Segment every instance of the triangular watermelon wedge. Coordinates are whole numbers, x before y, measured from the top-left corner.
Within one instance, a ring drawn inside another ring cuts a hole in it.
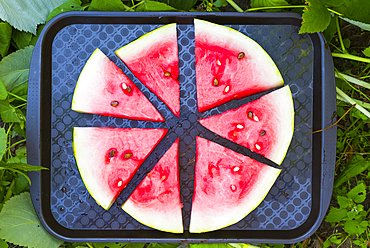
[[[183,233],[182,214],[182,205],[180,196],[179,173],[179,159],[178,155],[179,149],[179,139],[177,139],[153,168],[139,185],[128,199],[122,206],[122,209],[140,222],[146,225],[159,230],[176,233]]]
[[[96,49],[86,63],[79,77],[75,90],[72,102],[72,110],[79,112],[97,114],[101,115],[148,121],[165,121],[161,115],[145,96],[125,74],[99,49]]]
[[[178,79],[179,73],[179,62],[176,23],[172,23],[161,27],[150,32],[116,51],[115,53],[128,67],[139,80],[163,101],[167,105],[174,115],[179,117],[180,111],[180,88]]]
[[[78,168],[82,179],[86,187],[97,203],[107,210],[118,196],[121,191],[131,179],[140,166],[157,145],[167,132],[167,129],[141,129],[98,127],[73,127],[73,144],[74,152]]]
[[[283,79],[278,69],[273,61],[263,48],[252,39],[233,29],[201,20],[195,19],[195,60],[197,95],[198,111],[202,112],[220,105],[234,99],[238,99],[250,95],[268,90],[283,85]]]
[[[257,153],[262,155],[280,165],[285,157],[293,135],[294,123],[294,108],[292,96],[289,85],[265,95],[258,99],[243,105],[238,108],[229,110],[217,115],[212,116],[199,120],[202,125],[211,131],[221,136],[247,148]]]
[[[206,232],[220,229],[238,222],[258,206],[265,197],[277,178],[281,170],[261,163],[201,137],[196,137],[196,151],[195,174],[194,190],[191,213],[189,232],[194,233]]]

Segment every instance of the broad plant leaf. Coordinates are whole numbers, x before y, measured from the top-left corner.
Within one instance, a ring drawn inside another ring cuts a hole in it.
[[[327,28],[330,23],[331,17],[330,13],[320,0],[307,0],[307,9],[306,7],[303,11],[302,19],[303,17],[302,25],[299,32],[300,34],[305,33],[314,33],[323,31]]]
[[[367,48],[363,50],[363,54],[368,57],[370,57],[370,46],[368,47]]]
[[[330,7],[338,7],[345,3],[348,0],[324,0],[322,1],[325,6]]]
[[[43,169],[48,169],[46,168],[41,166],[37,166],[31,165],[24,163],[8,163],[0,162],[0,168],[7,169],[19,170],[28,171],[39,171]]]
[[[348,22],[361,28],[362,29],[369,31],[370,31],[370,23],[365,23],[358,21],[353,20],[343,17],[339,17],[342,19]]]
[[[8,99],[4,100],[0,100],[0,113],[2,121],[6,123],[16,122],[20,122],[21,121],[19,117],[18,116],[16,109],[12,106],[9,103]]]
[[[143,0],[143,1],[136,9],[136,11],[176,11],[178,10],[164,3],[153,1],[147,0]]]
[[[29,32],[36,34],[36,29],[38,24],[46,23],[45,22],[48,15],[52,10],[67,0],[48,0],[50,1],[38,0],[17,1],[11,0],[2,0],[0,3],[0,19],[7,21],[10,25],[19,30]]]
[[[29,44],[31,41],[32,37],[32,33],[28,32],[20,31],[16,29],[14,29],[12,33],[12,39],[15,43],[18,48],[18,49],[22,49],[29,45]]]
[[[37,35],[33,35],[29,45],[35,46],[38,39],[42,31],[45,26],[45,24],[42,24],[38,26],[36,34]]]
[[[327,28],[323,31],[323,33],[325,37],[327,42],[330,42],[334,36],[337,32],[337,30],[335,18],[336,17],[332,16],[330,22],[330,23]]]
[[[2,80],[1,79],[0,77],[0,100],[4,100],[6,99],[8,95],[8,91],[7,91],[5,86]]]
[[[1,160],[7,148],[7,136],[4,128],[0,128],[0,160]]]
[[[4,57],[7,53],[10,46],[10,44],[12,33],[12,27],[6,22],[1,22],[0,25],[0,55]]]
[[[19,175],[12,180],[15,180],[15,184],[13,188],[13,194],[17,195],[26,191],[29,191],[29,183],[27,179],[22,175],[17,174]]]
[[[345,0],[343,4],[337,7],[333,8],[336,11],[344,15],[343,16],[343,17],[356,21],[358,21],[364,23],[370,24],[370,13],[369,0]]]
[[[85,9],[87,7],[81,7],[81,1],[79,0],[71,0],[64,3],[57,7],[53,10],[51,12],[48,16],[46,22],[50,21],[52,18],[64,12],[71,11],[80,11]]]
[[[3,82],[8,92],[12,90],[19,85],[24,84],[28,82],[29,70],[32,52],[34,47],[33,46],[29,46],[25,48],[12,53],[5,57],[0,61],[0,78]]]
[[[355,155],[351,160],[346,167],[341,173],[339,177],[335,180],[334,185],[335,188],[346,182],[351,178],[361,173],[370,167],[370,161],[366,160],[360,155]]]
[[[5,203],[1,212],[0,213],[0,237],[4,238],[7,241],[17,245],[24,246],[42,248],[58,248],[63,242],[50,235],[42,226],[37,216],[32,203],[30,193],[26,192],[11,198]]]
[[[354,201],[354,202],[358,203],[362,203],[366,198],[366,186],[362,183],[356,186],[348,192],[348,197]]]
[[[353,200],[346,198],[348,197],[344,197],[339,195],[338,197],[337,195],[337,200],[340,207],[341,208],[345,209],[345,208],[349,207],[348,206],[352,201]]]
[[[92,0],[89,7],[89,10],[96,11],[128,11],[130,8],[124,4],[123,4],[121,0]]]
[[[160,0],[159,2],[165,3],[179,10],[189,11],[192,7],[196,4],[197,0]],[[216,3],[216,2],[220,2],[220,0],[218,0],[213,4],[215,5]],[[215,6],[217,7],[219,7],[220,6]]]
[[[121,248],[125,247],[126,248],[127,243],[108,243],[104,242],[102,243],[98,242],[96,243],[92,243],[93,247],[96,248],[107,248],[105,247],[112,248]],[[137,245],[143,245],[140,247],[138,246],[138,248],[140,248],[145,245],[146,244],[142,244],[138,243]]]
[[[368,223],[369,222],[365,221],[349,220],[344,223],[344,231],[351,235],[351,234],[355,234],[360,235],[365,232],[367,225],[368,227]]]
[[[328,222],[339,222],[343,220],[343,218],[347,216],[347,210],[342,208],[331,208],[330,211],[326,217],[325,221]]]
[[[228,5],[228,2],[225,0],[219,0],[215,1],[213,5],[216,7],[224,7]]]
[[[284,0],[252,0],[251,2],[251,6],[252,8],[265,7],[282,6],[286,6],[290,4]]]

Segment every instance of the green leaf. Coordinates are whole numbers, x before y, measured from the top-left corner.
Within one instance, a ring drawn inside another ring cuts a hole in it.
[[[125,247],[126,248],[127,243],[102,243],[98,242],[100,243],[90,243],[92,244],[94,248],[107,248],[105,247],[112,248],[121,248]],[[144,244],[138,244],[141,245],[146,245]]]
[[[212,4],[216,7],[224,7],[228,5],[228,2],[225,0],[218,0]]]
[[[0,248],[8,248],[8,244],[0,238]]]
[[[361,173],[370,167],[370,162],[369,160],[365,160],[361,155],[358,155],[354,156],[341,173],[339,177],[335,180],[334,185],[335,188],[339,187],[339,186],[345,182],[346,182],[351,178]]]
[[[323,4],[327,7],[338,7],[345,3],[346,0],[323,0]]]
[[[5,100],[0,100],[0,113],[2,121],[6,123],[19,122],[21,121],[17,114],[16,109],[10,105],[8,100],[7,99]]]
[[[148,0],[143,0],[141,4],[136,8],[136,11],[176,11],[178,10],[164,3]]]
[[[370,24],[361,22],[359,21],[352,20],[344,17],[339,17],[342,19],[348,22],[361,28],[362,29],[369,31],[370,31]]]
[[[0,213],[0,237],[4,238],[7,241],[17,245],[41,248],[58,248],[63,242],[50,235],[42,226],[37,216],[32,203],[30,193],[26,192],[16,196],[12,197],[5,203],[1,212]]]
[[[25,138],[26,138],[26,132],[25,128],[21,126],[22,122],[18,123],[15,123],[13,127],[13,131]]]
[[[17,195],[26,191],[29,191],[29,183],[27,179],[22,175],[19,175],[18,173],[17,177],[14,178],[15,182],[15,184],[13,188],[13,192],[16,196]]]
[[[367,225],[368,227],[368,222],[366,221],[361,221],[361,222],[354,220],[349,220],[344,223],[344,231],[351,235],[354,234],[360,235],[365,232]]]
[[[366,198],[366,186],[362,183],[356,186],[348,192],[348,197],[354,201],[354,202],[358,203],[362,203]]]
[[[12,32],[12,28],[11,27],[8,23],[4,22],[1,22],[0,25],[0,55],[4,57],[7,54],[10,44]]]
[[[16,45],[17,45],[18,49],[22,49],[29,45],[30,42],[32,38],[32,33],[28,32],[20,31],[16,29],[14,29],[12,33],[12,38]]]
[[[354,211],[350,211],[346,213],[348,214],[347,215],[349,219],[351,219],[355,218],[356,214],[356,212]]]
[[[342,221],[343,218],[347,216],[347,212],[346,209],[339,208],[341,209],[335,208],[331,208],[329,213],[326,217],[325,221],[333,223],[334,222],[338,222]]]
[[[24,163],[6,163],[0,162],[0,168],[7,169],[17,170],[28,171],[39,171],[43,169],[48,169],[46,168],[41,166],[37,166],[31,165]]]
[[[48,15],[52,10],[67,0],[54,0],[50,1],[38,0],[16,1],[12,0],[2,0],[0,3],[0,19],[7,21],[10,25],[19,30],[29,32],[36,34],[36,29],[38,24],[46,23],[45,22]]]
[[[174,243],[150,243],[148,246],[148,248],[175,248],[179,247],[180,244]],[[138,247],[136,248],[140,248],[142,247]]]
[[[33,35],[33,36],[30,42],[30,45],[35,46],[38,38],[39,38],[40,35],[45,25],[46,24],[42,24],[38,26],[36,35]]]
[[[343,16],[343,17],[356,21],[358,21],[364,23],[370,24],[370,14],[369,1],[367,0],[345,0],[343,4],[333,9],[338,12],[344,15]]]
[[[0,128],[0,160],[2,160],[3,155],[4,155],[7,148],[7,136],[4,128]]]
[[[351,202],[352,204],[352,200],[342,196],[338,195],[337,198],[338,203],[340,207],[341,208],[342,208],[346,209]]]
[[[370,46],[368,47],[362,51],[365,56],[370,57]]]
[[[127,11],[128,9],[128,7],[123,4],[120,0],[92,0],[90,5],[89,8],[90,11]]]
[[[209,243],[202,243],[198,244],[189,244],[190,248],[232,248],[232,246],[228,244],[224,243],[217,243],[213,244]]]
[[[305,33],[314,33],[323,31],[327,28],[330,23],[331,17],[329,10],[326,8],[320,0],[307,0],[308,7],[303,10],[303,14],[302,17],[303,19],[301,28],[299,32],[300,34]]]
[[[332,16],[330,22],[330,23],[326,29],[325,29],[323,33],[328,43],[329,42],[330,42],[334,36],[337,32],[336,21],[334,16]]]
[[[8,94],[8,93],[4,84],[2,80],[1,79],[0,77],[0,100],[5,100],[7,98]]]
[[[51,19],[59,14],[69,11],[80,11],[85,9],[87,7],[81,7],[81,1],[79,0],[71,0],[64,3],[57,7],[53,10],[51,12],[48,16],[46,20],[46,22],[50,21]]]
[[[7,90],[10,91],[15,88],[15,87],[28,82],[29,70],[31,57],[33,50],[34,46],[29,46],[25,48],[12,53],[5,57],[0,61],[0,78],[3,82]]]
[[[290,4],[284,0],[252,0],[251,3],[251,8],[266,7],[282,6],[286,6]]]

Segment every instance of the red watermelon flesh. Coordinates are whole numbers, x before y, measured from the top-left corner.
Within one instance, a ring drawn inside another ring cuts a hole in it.
[[[220,229],[233,224],[239,221],[256,208],[265,197],[277,178],[281,170],[261,163],[201,137],[196,137],[196,151],[195,174],[194,190],[189,231],[192,233],[200,233]]]
[[[264,156],[278,164],[281,164],[286,154],[293,135],[294,115],[294,109],[292,96],[289,85],[261,97],[254,101],[248,103],[238,108],[229,110],[217,115],[212,116],[199,120],[202,125],[211,131],[221,136]]]
[[[131,179],[139,167],[153,150],[164,136],[167,132],[167,129],[144,129],[138,128],[134,129],[126,128],[92,127],[74,127],[73,132],[73,147],[77,165],[82,179],[86,187],[95,201],[105,209],[109,209],[110,207],[121,191]]]
[[[154,30],[134,41],[116,51],[116,55],[122,60],[139,80],[163,101],[176,116],[179,117],[180,111],[180,88],[178,79],[179,73],[179,62],[176,24],[173,23]]]
[[[165,121],[161,115],[145,96],[125,74],[100,50],[96,49],[85,65],[79,77],[75,90],[72,102],[72,109],[78,112],[90,113],[95,114],[139,120],[156,121]]]
[[[237,98],[242,98],[246,96],[261,92],[283,85],[283,80],[279,71],[275,64],[268,54],[254,41],[248,37],[237,31],[227,27],[200,20],[195,19],[195,61],[198,111],[202,112],[220,105]]]
[[[179,233],[183,233],[182,216],[182,205],[180,196],[179,173],[179,159],[178,155],[179,149],[179,139],[177,139],[135,190],[121,208],[141,223],[156,229],[169,232]]]

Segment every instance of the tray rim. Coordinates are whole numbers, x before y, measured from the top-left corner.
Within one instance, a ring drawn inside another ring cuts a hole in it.
[[[333,168],[333,159],[324,156],[327,154],[335,153],[336,127],[315,135],[321,139],[320,146],[315,150],[325,155],[320,158],[321,167],[319,171],[320,175],[320,182],[319,206],[314,217],[311,217],[313,210],[307,219],[315,219],[305,230],[297,235],[287,235],[288,232],[293,232],[305,225],[306,223],[295,229],[291,230],[251,230],[239,231],[221,230],[216,232],[245,232],[253,234],[248,237],[232,238],[222,237],[225,235],[219,235],[220,238],[209,238],[208,234],[193,234],[185,233],[182,235],[171,235],[158,231],[153,231],[158,233],[155,237],[143,239],[134,235],[130,238],[112,237],[79,237],[68,235],[55,231],[50,225],[50,220],[45,220],[43,215],[46,210],[42,205],[40,200],[42,193],[41,191],[42,177],[45,172],[30,172],[29,175],[33,183],[30,188],[32,200],[36,211],[42,224],[49,233],[58,238],[69,242],[84,241],[119,242],[188,242],[192,243],[205,242],[213,243],[222,242],[267,242],[294,243],[309,237],[318,227],[324,217],[330,201],[334,173]],[[178,12],[136,12],[132,13],[128,12],[88,12],[70,11],[57,16],[50,21],[43,30],[37,43],[32,57],[30,75],[30,82],[37,81],[37,72],[41,73],[42,57],[42,47],[47,44],[46,36],[50,36],[50,33],[58,33],[60,29],[68,25],[60,25],[64,21],[69,21],[74,18],[107,18],[111,21],[116,22],[118,18],[125,18],[129,19],[138,18],[147,18],[156,20],[160,23],[166,23],[169,18],[174,19],[181,24],[185,23],[188,24],[192,23],[192,18],[216,19],[221,23],[218,18],[222,17],[239,18],[237,23],[240,24],[240,19],[246,18],[260,24],[272,19],[286,22],[291,25],[295,25],[299,26],[301,21],[301,15],[293,13],[244,13],[224,12],[220,13]],[[331,55],[325,47],[326,42],[322,34],[311,34],[310,37],[320,43],[321,48],[320,65],[326,65],[332,63]],[[334,82],[334,73],[325,73],[324,66],[321,66],[322,69],[321,74],[324,89],[318,92],[327,92],[333,88],[329,81]],[[31,164],[40,165],[41,155],[41,150],[27,145],[27,149],[33,152],[28,154],[28,158]],[[333,107],[325,105],[325,110],[320,113],[322,118],[318,121],[321,129],[328,125],[324,121],[336,111],[336,105]],[[43,139],[39,136],[35,135],[34,129],[29,128],[27,131],[27,137],[41,146],[49,138]],[[263,238],[259,235],[252,235],[257,232],[273,232],[277,234],[272,237],[267,237]],[[36,119],[40,120],[40,111],[37,113],[30,114],[30,119]],[[46,123],[34,123],[38,132],[41,133],[42,127]],[[325,104],[327,100],[324,94],[320,94],[321,99]],[[88,232],[93,233],[100,232],[103,230],[89,230]],[[34,103],[40,108],[40,103],[33,99]],[[136,19],[133,23],[138,24]],[[27,120],[29,114],[27,109]],[[269,23],[270,26],[276,23]],[[186,20],[191,19],[190,23]],[[99,24],[103,20],[99,20]],[[315,152],[313,148],[313,156]],[[322,197],[324,193],[326,197]],[[34,142],[27,143],[33,144]]]

